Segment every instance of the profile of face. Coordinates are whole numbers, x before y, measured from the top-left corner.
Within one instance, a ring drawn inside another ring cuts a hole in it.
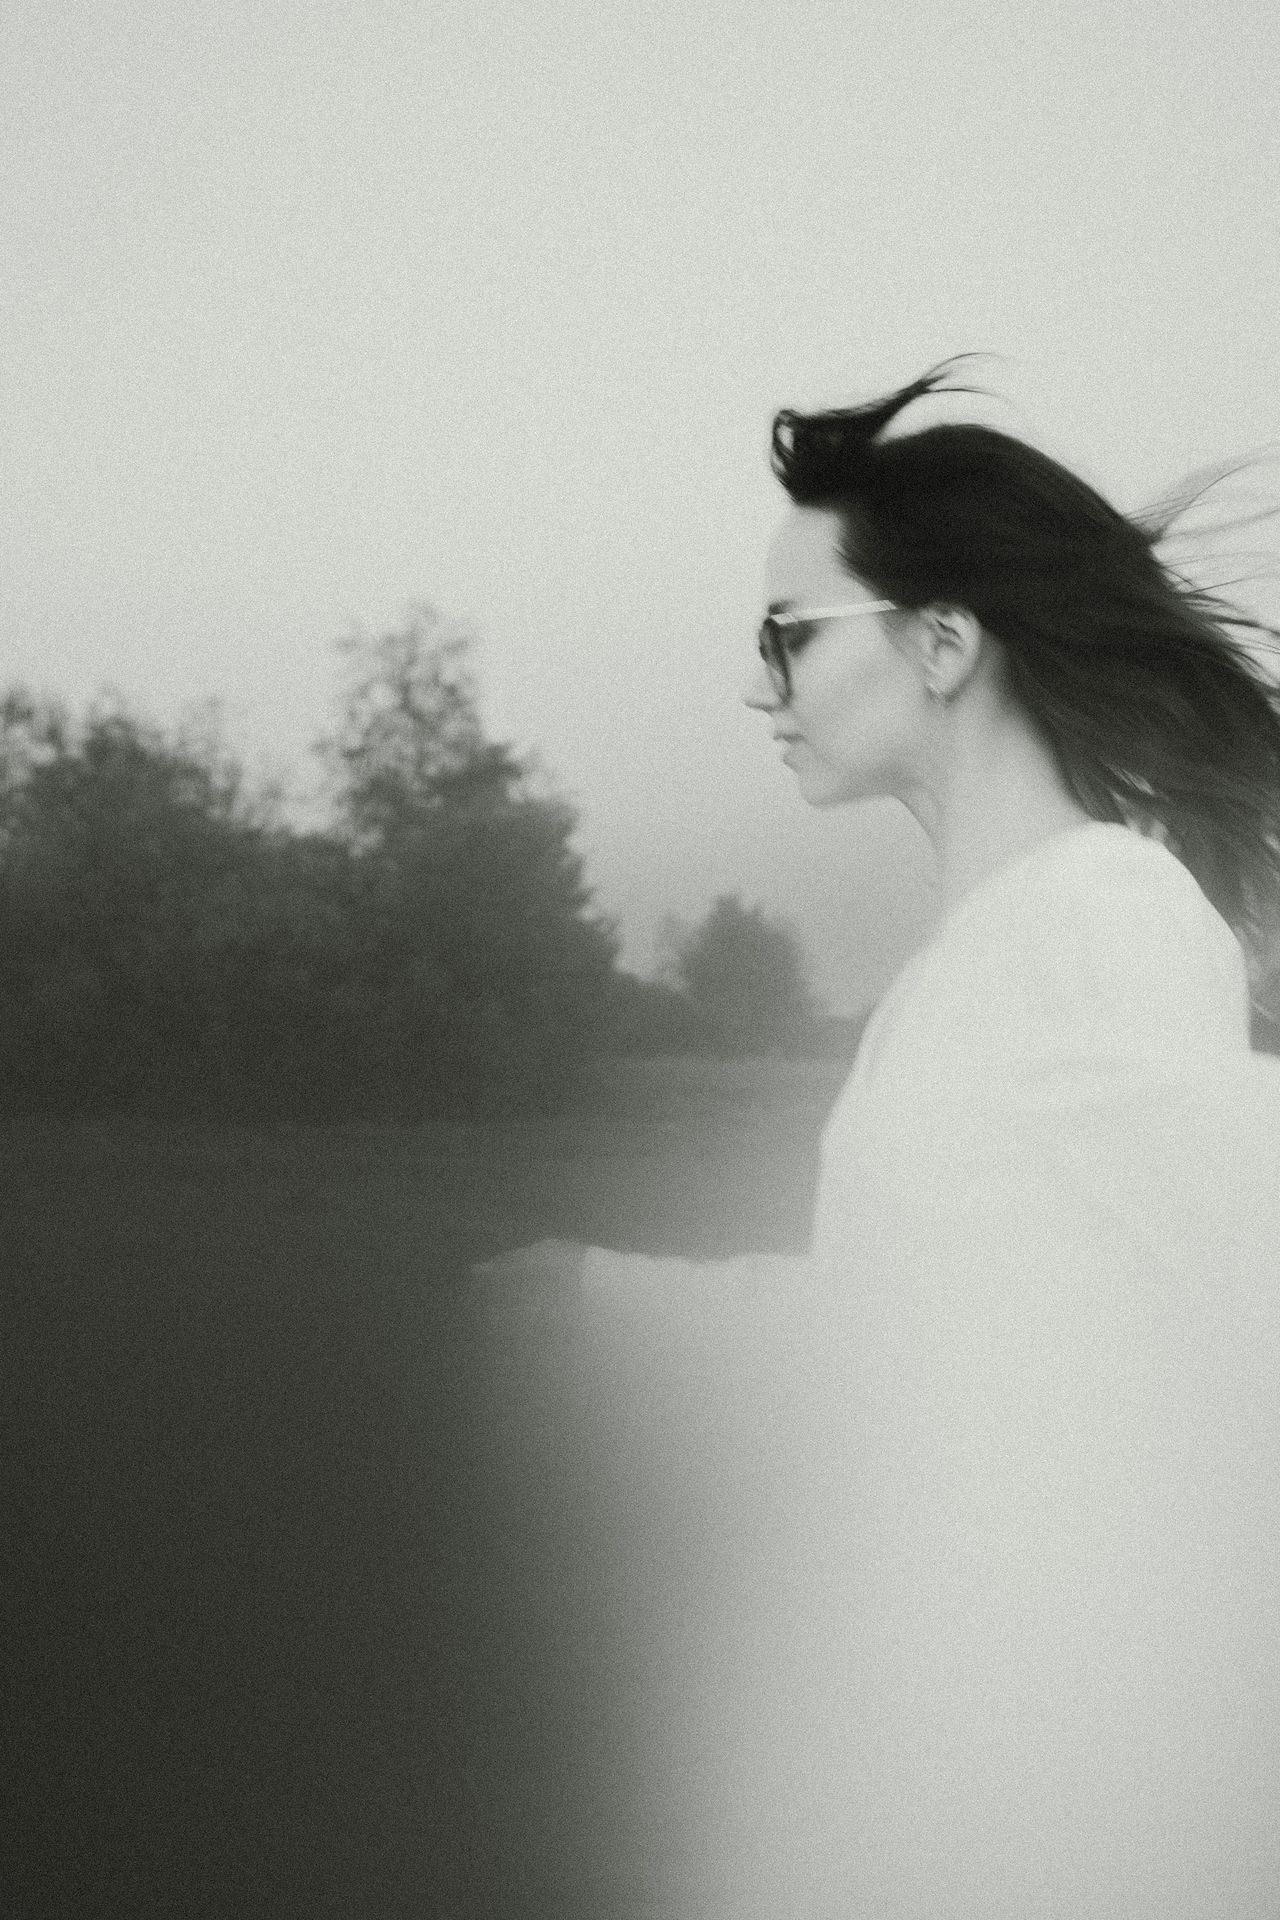
[[[835,511],[809,507],[792,508],[770,544],[766,569],[766,600],[770,613],[800,613],[808,609],[854,608],[851,612],[782,628],[788,659],[790,691],[781,690],[762,659],[745,694],[747,705],[768,715],[805,800],[816,806],[830,806],[863,799],[895,797],[906,801],[918,783],[932,716],[919,649],[911,644],[910,630],[919,617],[905,612],[857,612],[859,603],[880,602],[875,589],[848,572],[839,555],[841,524]]]

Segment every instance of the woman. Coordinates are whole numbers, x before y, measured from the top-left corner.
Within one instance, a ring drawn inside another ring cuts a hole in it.
[[[697,1497],[722,1526],[723,1659],[689,1744],[692,1820],[680,1898],[701,1913],[975,1920],[1044,1916],[1262,1920],[1280,1908],[1280,1067],[1249,1054],[1248,966],[1264,963],[1280,917],[1280,697],[1257,662],[1259,628],[1163,569],[1152,550],[1170,522],[1139,526],[1052,460],[1014,438],[972,424],[885,433],[914,400],[948,386],[949,364],[869,407],[776,418],[773,465],[793,505],[772,545],[760,664],[748,692],[814,806],[893,796],[913,812],[936,851],[943,921],[879,1006],[826,1130],[810,1260],[696,1268],[543,1242],[486,1270],[495,1298],[572,1285],[604,1379],[626,1315],[702,1317],[739,1354],[757,1418],[736,1411],[747,1469],[719,1468]]]

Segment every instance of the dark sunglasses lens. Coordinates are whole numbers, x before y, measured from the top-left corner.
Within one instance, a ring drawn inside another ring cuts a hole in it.
[[[781,631],[772,618],[766,618],[761,625],[758,644],[760,654],[779,692],[785,695],[789,693],[790,685],[789,663],[786,650],[781,638]]]

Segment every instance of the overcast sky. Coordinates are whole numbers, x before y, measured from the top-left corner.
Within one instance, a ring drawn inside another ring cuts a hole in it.
[[[3,458],[0,462],[0,675],[79,702],[107,685],[162,722],[213,695],[247,758],[307,784],[306,748],[332,718],[340,633],[395,623],[415,600],[475,623],[486,712],[494,730],[537,752],[582,816],[581,843],[602,904],[622,921],[628,960],[645,967],[662,913],[695,916],[730,889],[798,921],[829,999],[854,1009],[875,993],[928,924],[928,860],[916,830],[890,807],[813,816],[738,695],[752,654],[764,543],[784,504],[766,465],[768,425],[777,406],[839,403],[899,383],[948,353],[981,347],[1002,356],[984,371],[1010,403],[981,415],[1035,439],[1131,506],[1199,463],[1280,438],[1280,28],[1273,0],[906,0],[703,0],[455,0],[449,5],[320,0],[8,0],[0,24]]]

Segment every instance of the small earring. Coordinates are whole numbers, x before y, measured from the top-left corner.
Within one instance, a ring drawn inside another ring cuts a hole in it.
[[[936,703],[941,703],[943,697],[939,688],[933,682],[926,682],[926,693],[930,700]]]

